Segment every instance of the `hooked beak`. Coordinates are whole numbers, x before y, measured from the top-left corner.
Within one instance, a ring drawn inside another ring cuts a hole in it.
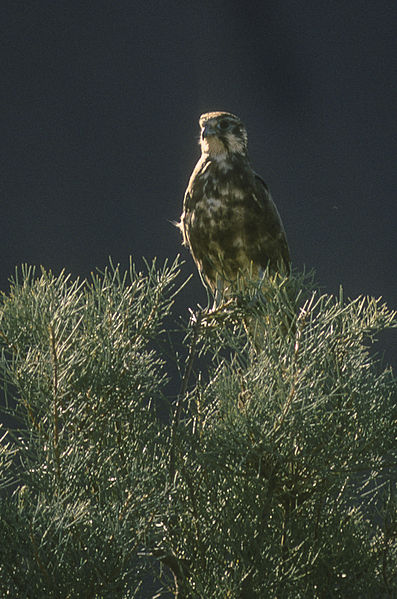
[[[203,128],[202,133],[202,138],[204,139],[211,136],[215,136],[216,134],[216,132],[214,128],[208,123],[206,123]]]

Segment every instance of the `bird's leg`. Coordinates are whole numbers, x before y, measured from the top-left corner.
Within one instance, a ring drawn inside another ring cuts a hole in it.
[[[214,296],[214,303],[212,309],[213,311],[217,309],[220,305],[222,301],[223,297],[224,288],[223,285],[223,280],[218,276],[217,275],[216,284],[216,290]]]
[[[210,326],[213,322],[217,322],[220,318],[224,319],[229,313],[228,309],[234,301],[234,298],[225,299],[225,288],[224,281],[221,277],[217,277],[216,282],[216,288],[214,292],[214,300],[212,308],[208,310],[201,323],[205,326]]]

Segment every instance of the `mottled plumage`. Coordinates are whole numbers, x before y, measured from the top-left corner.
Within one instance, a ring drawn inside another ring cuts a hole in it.
[[[192,174],[184,197],[183,212],[178,225],[183,235],[184,244],[188,246],[203,279],[218,297],[228,294],[247,277],[258,278],[268,266],[271,272],[288,272],[290,259],[286,236],[280,217],[266,185],[252,169],[247,154],[247,135],[245,127],[238,117],[226,112],[211,112],[200,116],[200,143],[202,154]]]

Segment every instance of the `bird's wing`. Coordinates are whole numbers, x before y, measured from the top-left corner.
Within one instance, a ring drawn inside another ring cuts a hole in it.
[[[255,225],[256,231],[256,237],[258,241],[257,248],[257,261],[263,266],[269,265],[272,269],[278,270],[282,266],[289,272],[290,264],[290,254],[285,232],[280,216],[265,182],[256,174],[253,197],[255,204],[257,221]]]

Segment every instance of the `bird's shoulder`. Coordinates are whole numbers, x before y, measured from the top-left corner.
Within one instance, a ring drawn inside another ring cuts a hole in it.
[[[211,165],[210,162],[204,160],[201,157],[196,164],[194,169],[190,177],[185,193],[185,200],[192,197],[196,193],[202,191],[204,184],[210,173],[210,169]]]
[[[288,244],[284,227],[278,210],[273,200],[268,186],[262,178],[255,173],[255,183],[252,197],[255,204],[255,210],[257,218],[255,225],[257,228],[258,239],[262,239],[267,250],[275,243],[275,252],[286,266],[290,263],[290,256]]]
[[[253,185],[252,192],[255,201],[258,207],[261,211],[268,212],[272,212],[276,208],[271,195],[269,187],[265,182],[262,177],[257,174],[258,173],[253,172]]]
[[[255,206],[258,216],[258,217],[266,219],[268,226],[273,223],[277,229],[279,228],[283,229],[282,222],[276,206],[273,200],[268,186],[260,176],[254,173],[254,182],[251,191],[251,196]]]

